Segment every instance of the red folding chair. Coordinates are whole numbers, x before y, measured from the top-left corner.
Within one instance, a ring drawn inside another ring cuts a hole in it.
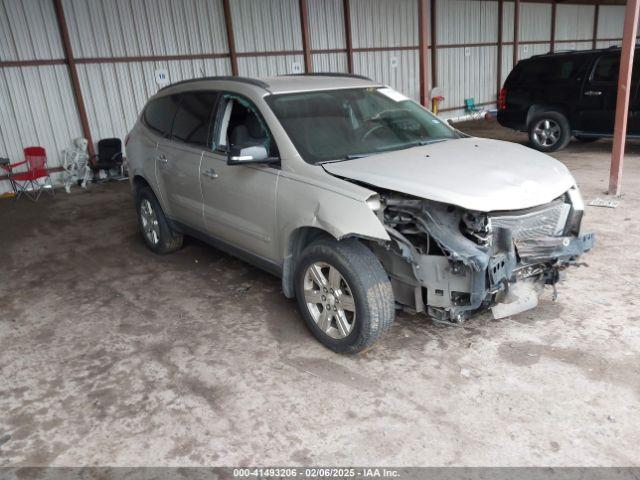
[[[15,194],[15,201],[23,194],[33,201],[37,201],[44,190],[48,187],[52,195],[55,195],[51,179],[46,164],[47,161],[45,148],[40,147],[26,147],[24,151],[25,160],[12,164],[6,165],[2,165],[2,168],[7,171],[7,175]],[[15,172],[14,168],[27,164],[27,171]]]

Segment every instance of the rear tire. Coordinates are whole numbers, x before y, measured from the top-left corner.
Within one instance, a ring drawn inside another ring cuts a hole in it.
[[[552,152],[564,148],[569,142],[571,137],[570,126],[568,120],[562,113],[554,111],[546,111],[535,114],[529,123],[529,137],[530,145],[535,149],[544,152]]]
[[[307,326],[316,338],[325,346],[338,353],[357,353],[371,348],[390,327],[395,316],[394,299],[390,281],[378,259],[368,248],[355,239],[347,239],[339,242],[331,238],[314,242],[304,250],[296,266],[295,277],[295,287],[297,302]]]
[[[145,186],[139,189],[136,198],[136,202],[138,221],[140,231],[145,242],[150,249],[156,253],[161,254],[170,253],[179,249],[183,243],[183,235],[171,228],[155,195],[149,187]]]

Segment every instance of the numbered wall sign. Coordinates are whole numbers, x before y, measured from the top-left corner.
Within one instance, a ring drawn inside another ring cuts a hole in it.
[[[156,69],[154,73],[155,81],[157,85],[161,87],[165,86],[169,84],[169,75],[167,70],[165,69]]]

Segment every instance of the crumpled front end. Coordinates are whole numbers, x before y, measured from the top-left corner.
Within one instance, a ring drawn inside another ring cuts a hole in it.
[[[554,285],[560,280],[562,270],[576,262],[579,256],[593,247],[594,234],[579,234],[584,206],[578,190],[574,187],[565,194],[548,204],[524,210],[485,213],[469,211],[458,207],[393,193],[380,194],[381,205],[378,214],[393,241],[389,244],[372,246],[391,277],[397,302],[417,312],[427,312],[437,320],[460,322],[478,310],[492,308],[495,318],[512,315],[536,306],[539,290],[545,285]]]

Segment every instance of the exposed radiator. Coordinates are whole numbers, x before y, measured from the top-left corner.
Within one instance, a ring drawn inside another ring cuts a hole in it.
[[[542,237],[562,235],[571,207],[570,205],[561,201],[554,201],[554,202],[527,212],[514,215],[503,214],[503,215],[490,216],[492,228],[503,228],[511,230],[512,234],[514,240],[528,240]]]

